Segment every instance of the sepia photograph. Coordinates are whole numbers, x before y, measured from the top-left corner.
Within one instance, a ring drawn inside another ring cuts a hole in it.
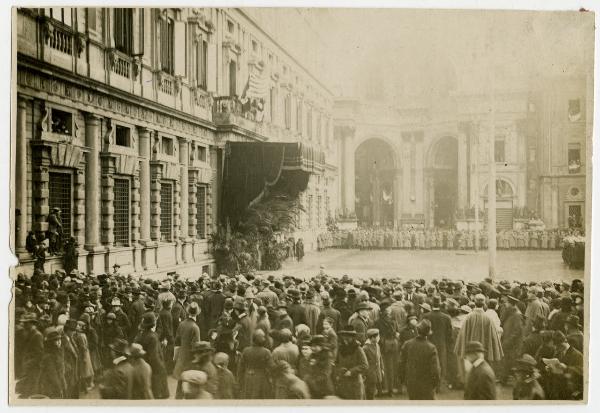
[[[11,125],[10,188],[5,197],[10,209],[11,249],[17,263],[10,271],[11,294],[8,331],[8,402],[14,406],[175,405],[276,405],[411,404],[585,404],[588,400],[595,18],[594,10],[521,10],[306,7],[197,7],[163,8],[138,3],[136,7],[12,7]]]

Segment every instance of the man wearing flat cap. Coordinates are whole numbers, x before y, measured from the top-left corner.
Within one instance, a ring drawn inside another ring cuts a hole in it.
[[[465,387],[464,400],[496,400],[496,378],[493,370],[485,359],[486,350],[483,344],[477,341],[470,341],[465,345],[464,352],[464,357],[467,362]]]
[[[366,334],[367,340],[363,346],[363,349],[367,358],[369,367],[365,375],[365,398],[368,400],[373,400],[376,393],[381,393],[381,387],[383,380],[383,362],[379,345],[380,337],[379,329],[374,328],[368,329]]]

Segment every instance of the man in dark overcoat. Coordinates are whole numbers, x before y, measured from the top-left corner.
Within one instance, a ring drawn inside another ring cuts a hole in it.
[[[440,382],[440,370],[439,361],[436,348],[427,338],[431,333],[431,323],[427,320],[422,320],[417,326],[417,337],[411,339],[403,344],[400,355],[399,372],[401,379],[406,385],[410,400],[431,400],[435,399],[435,390],[438,386]]]
[[[441,300],[440,296],[434,296],[432,299],[432,311],[424,315],[423,318],[429,320],[432,326],[432,333],[429,339],[436,347],[440,365],[442,377],[447,379],[448,352],[452,351],[453,347],[451,317],[447,314],[441,311]]]
[[[465,345],[464,354],[469,366],[466,372],[466,379],[464,397],[465,400],[496,400],[496,378],[493,370],[484,357],[485,351],[484,345],[476,341],[470,341]]]

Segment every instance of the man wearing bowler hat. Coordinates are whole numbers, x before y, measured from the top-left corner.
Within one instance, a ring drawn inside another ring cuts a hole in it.
[[[469,341],[465,347],[464,352],[466,364],[465,368],[467,377],[465,385],[464,400],[496,400],[496,378],[493,370],[484,357],[486,351],[482,343],[475,341]]]
[[[363,301],[358,304],[354,312],[358,314],[357,315],[350,324],[353,328],[357,335],[357,339],[362,346],[365,342],[367,337],[367,331],[370,326],[370,322],[369,315],[371,308],[368,303]]]

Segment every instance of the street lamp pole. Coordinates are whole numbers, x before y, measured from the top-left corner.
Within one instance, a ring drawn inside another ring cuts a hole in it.
[[[488,152],[489,175],[488,188],[488,247],[489,269],[489,278],[495,281],[496,271],[496,185],[495,141],[495,115],[496,110],[495,97],[495,69],[493,63],[494,58],[493,35],[494,25],[492,24],[490,29],[492,30],[490,38],[490,46],[488,50],[489,57],[490,89],[491,94],[490,111],[490,124]]]

